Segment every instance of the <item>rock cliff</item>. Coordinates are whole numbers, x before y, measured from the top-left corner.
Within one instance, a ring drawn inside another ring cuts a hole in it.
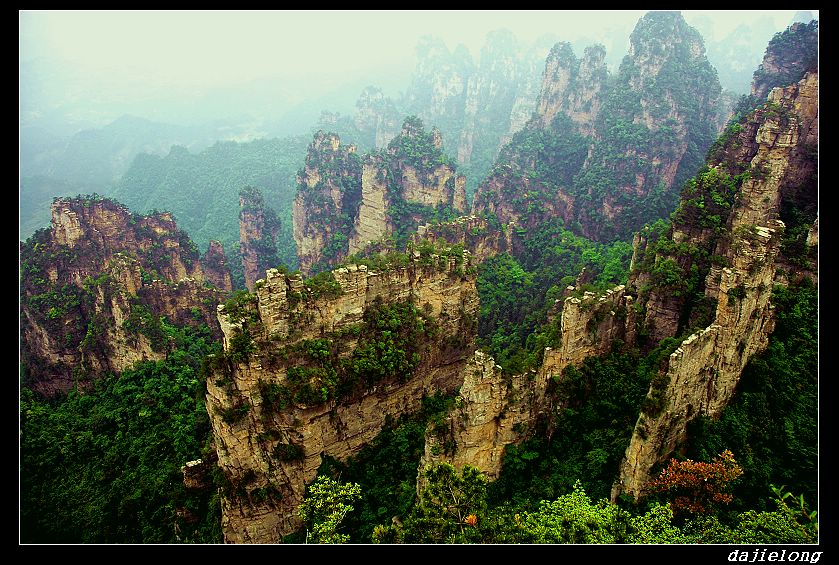
[[[219,241],[211,240],[207,251],[201,259],[201,264],[205,277],[206,282],[215,287],[223,291],[232,292],[232,281],[223,246]]]
[[[478,468],[491,479],[499,477],[505,446],[523,441],[532,435],[541,417],[554,413],[553,398],[549,392],[551,383],[562,379],[562,370],[569,366],[580,366],[588,356],[606,354],[616,339],[632,339],[633,322],[626,316],[633,299],[624,293],[624,286],[620,285],[599,296],[587,291],[581,297],[567,296],[557,307],[562,337],[556,347],[546,347],[540,365],[524,374],[506,375],[492,357],[481,351],[476,351],[463,371],[463,382],[452,410],[442,425],[431,425],[427,431],[425,450],[418,469],[418,490],[421,485],[422,472],[425,466],[444,461],[461,470],[467,464]],[[575,287],[569,287],[569,292],[575,292]]]
[[[280,222],[274,210],[266,206],[261,193],[258,189],[251,187],[245,187],[240,192],[240,212],[239,216],[240,232],[240,249],[246,287],[251,290],[255,281],[262,276],[267,269],[275,266],[279,263],[276,247],[276,237],[280,228]]]
[[[523,217],[535,226],[559,217],[577,233],[602,242],[629,236],[646,222],[668,215],[677,202],[679,186],[699,167],[718,130],[720,89],[714,70],[706,58],[701,35],[688,25],[678,12],[649,12],[638,23],[631,37],[629,51],[615,76],[608,76],[603,46],[589,47],[578,60],[568,43],[557,43],[548,56],[535,115],[502,151],[489,177],[477,188],[472,213],[495,213],[503,224],[512,221],[524,227]]]
[[[418,226],[417,231],[412,237],[412,242],[415,247],[425,242],[433,243],[438,242],[444,242],[450,245],[461,245],[470,252],[473,264],[478,264],[490,257],[505,252],[513,252],[516,239],[512,229],[504,230],[497,226],[493,226],[484,218],[476,216],[463,216],[452,221],[433,224],[425,224]]]
[[[808,23],[796,22],[783,32],[777,33],[770,42],[765,52],[763,61],[754,74],[751,89],[751,94],[761,100],[765,100],[774,87],[784,87],[799,80],[807,71],[816,71],[818,67],[818,20],[813,20]]]
[[[654,379],[621,467],[620,480],[613,489],[613,497],[623,492],[641,496],[653,465],[664,460],[684,437],[687,422],[701,413],[715,418],[733,395],[745,364],[751,356],[765,348],[774,324],[770,297],[785,226],[780,219],[782,202],[789,198],[804,203],[814,196],[804,194],[815,189],[814,174],[815,157],[807,147],[818,127],[818,73],[808,73],[799,83],[771,91],[768,102],[748,116],[722,140],[708,171],[700,175],[700,180],[732,174],[737,178],[736,194],[723,228],[705,212],[690,211],[696,200],[684,199],[665,245],[658,248],[670,250],[658,255],[659,266],[691,245],[699,249],[711,241],[716,259],[711,267],[696,269],[697,273],[707,272],[703,284],[707,304],[713,306],[711,323],[688,336],[670,356],[668,366]],[[653,290],[647,305],[647,320],[652,307],[658,319],[668,320],[653,336],[676,335],[688,328],[686,310],[699,307],[681,298],[671,310],[649,306],[673,302],[656,295],[673,292],[666,284],[659,290]],[[705,183],[701,189],[707,193],[720,188],[721,184]],[[683,227],[704,225],[709,227],[688,231]],[[638,300],[645,299],[641,289]]]
[[[296,507],[303,501],[305,485],[314,479],[324,454],[341,460],[353,454],[377,435],[387,419],[419,409],[423,395],[456,391],[474,344],[478,306],[474,275],[468,275],[468,254],[445,257],[434,255],[417,257],[406,266],[382,271],[351,265],[307,281],[271,270],[242,304],[219,307],[219,319],[224,333],[225,355],[216,361],[214,372],[207,382],[207,403],[216,442],[219,464],[230,485],[223,499],[223,529],[227,543],[274,543],[301,526]],[[382,330],[394,316],[400,323]],[[386,343],[396,335],[397,347],[393,349]]]
[[[558,112],[567,115],[583,135],[595,136],[594,124],[606,93],[608,73],[605,61],[606,52],[603,46],[599,45],[586,48],[582,60],[577,60],[569,43],[561,42],[553,47],[546,60],[542,85],[536,107],[536,111],[541,128],[549,128]]]
[[[384,95],[380,88],[369,86],[363,90],[356,104],[356,113],[354,119],[354,124],[364,137],[363,147],[368,147],[372,149],[383,149],[389,144],[391,140],[399,134],[402,116],[397,109],[394,101]]]
[[[421,40],[416,48],[417,62],[411,84],[400,99],[385,98],[378,88],[367,87],[358,99],[354,122],[363,146],[378,149],[385,148],[398,133],[401,116],[412,114],[431,124],[437,125],[449,142],[448,153],[454,157],[459,165],[469,165],[470,176],[483,178],[502,147],[527,123],[535,109],[546,57],[554,40],[552,36],[543,36],[527,47],[506,30],[498,30],[488,33],[478,58],[474,59],[463,45],[451,50],[439,39],[428,37]]]
[[[354,145],[342,145],[338,135],[316,132],[308,150],[304,167],[297,174],[298,192],[293,205],[293,235],[297,246],[301,272],[307,273],[321,270],[331,263],[346,257],[348,250],[348,241],[353,235],[353,220],[357,215],[362,193],[362,164]]]
[[[293,211],[295,237],[302,273],[310,273],[318,271],[387,238],[394,237],[400,248],[418,224],[443,214],[453,215],[466,209],[465,177],[458,174],[442,153],[442,138],[438,129],[426,132],[421,120],[410,116],[403,124],[400,134],[391,141],[386,151],[358,157],[353,146],[342,148],[339,138],[333,134],[318,133],[310,148],[306,166],[298,175],[299,188]]]
[[[21,246],[21,360],[25,370],[24,383],[45,395],[68,390],[77,384],[84,385],[106,372],[120,372],[138,360],[164,358],[169,347],[161,319],[173,324],[206,324],[219,331],[214,314],[215,305],[229,286],[229,276],[224,269],[224,254],[220,247],[211,247],[202,259],[193,243],[166,212],[146,217],[134,214],[116,202],[98,197],[79,197],[71,199],[58,198],[52,204],[52,229],[41,230]],[[228,285],[223,289],[210,287],[212,280]],[[213,264],[209,271],[203,270],[206,263]]]

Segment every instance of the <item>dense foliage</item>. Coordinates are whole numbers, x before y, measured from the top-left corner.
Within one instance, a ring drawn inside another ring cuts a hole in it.
[[[242,328],[233,334],[228,352],[212,358],[212,365],[221,375],[216,382],[221,385],[229,382],[227,361],[246,362],[252,354],[260,354],[263,363],[272,366],[281,363],[287,366],[287,379],[282,383],[259,383],[265,411],[281,410],[293,404],[314,405],[356,394],[386,380],[405,382],[421,362],[425,346],[437,333],[436,321],[426,312],[419,310],[411,302],[384,303],[380,298],[366,308],[361,322],[315,339],[307,339],[278,348],[274,345],[255,341],[263,333],[253,309],[246,304],[255,300],[253,294],[241,293],[234,296],[225,306],[225,312],[234,320],[241,320],[245,322]],[[348,339],[354,340],[355,346],[348,357],[342,349]],[[315,288],[327,288],[321,292],[330,292],[328,281]]]
[[[726,448],[733,452],[744,469],[744,476],[735,490],[734,508],[770,509],[770,485],[783,485],[812,504],[817,500],[818,438],[818,290],[807,278],[788,287],[776,286],[771,302],[775,305],[776,326],[766,351],[752,358],[743,373],[734,399],[716,421],[698,417],[689,427],[688,456],[704,460]]]
[[[668,467],[664,468],[656,478],[648,484],[647,488],[653,493],[666,493],[671,500],[674,511],[680,513],[702,514],[710,512],[719,505],[732,503],[733,496],[730,492],[732,482],[738,479],[743,473],[742,468],[737,464],[731,451],[726,450],[709,463],[700,461],[671,459]]]
[[[165,361],[139,363],[119,376],[109,375],[95,382],[92,390],[74,390],[65,396],[47,401],[25,387],[21,389],[20,405],[21,505],[21,543],[136,543],[221,542],[219,501],[213,490],[186,491],[180,469],[186,462],[206,456],[211,432],[203,397],[204,389],[200,369],[202,358],[216,347],[206,325],[201,330],[179,329],[166,325],[165,329],[176,345]]]
[[[546,416],[535,436],[519,445],[508,446],[505,452],[501,476],[490,486],[489,497],[494,502],[509,501],[520,507],[531,508],[541,499],[552,499],[570,490],[577,480],[596,497],[607,497],[618,472],[619,465],[633,432],[640,408],[649,388],[653,375],[658,371],[660,359],[673,350],[676,343],[666,348],[654,351],[642,359],[634,352],[624,353],[617,351],[606,356],[588,358],[580,368],[567,367],[554,386],[559,408],[553,416]]]
[[[338,527],[348,513],[354,510],[353,506],[361,496],[360,486],[356,484],[340,484],[326,476],[320,476],[307,489],[307,496],[299,511],[300,516],[307,525],[306,536],[306,543],[345,543],[349,541],[349,535],[337,533]]]
[[[292,235],[291,209],[296,190],[296,172],[306,153],[307,140],[305,136],[277,139],[257,140],[245,143],[220,142],[196,154],[175,145],[166,157],[144,154],[138,155],[113,190],[113,196],[134,210],[142,212],[151,209],[166,209],[172,212],[181,228],[188,232],[201,249],[205,249],[211,239],[222,241],[234,281],[234,286],[242,288],[244,283],[239,256],[238,195],[243,186],[252,186],[261,190],[266,206],[275,210],[281,222],[281,227],[277,240],[277,252],[282,263],[292,266],[297,265],[296,250]]]
[[[617,544],[693,544],[700,543],[723,544],[812,543],[817,541],[818,525],[814,513],[796,504],[790,493],[775,489],[775,510],[765,512],[749,511],[738,513],[727,524],[712,514],[680,521],[676,519],[670,505],[655,503],[646,508],[623,508],[604,499],[593,500],[578,481],[568,492],[550,500],[541,500],[534,509],[520,509],[506,504],[492,505],[487,500],[487,478],[474,467],[467,465],[460,472],[448,463],[438,463],[422,470],[422,487],[410,512],[401,519],[395,517],[388,523],[375,525],[370,539],[375,543],[438,543]],[[318,507],[346,492],[356,493],[357,484],[340,484],[321,476],[315,484],[319,489],[308,496],[301,508]],[[339,502],[325,506],[338,509],[331,516],[344,515],[351,507]],[[333,540],[351,541],[351,535],[329,532]],[[320,490],[322,484],[331,485],[325,497]],[[362,487],[359,494],[363,498],[366,490]]]
[[[522,372],[536,363],[545,345],[552,345],[557,337],[558,321],[551,325],[545,324],[548,314],[567,286],[574,284],[584,268],[586,279],[579,290],[601,290],[625,281],[632,247],[626,242],[617,241],[610,245],[600,244],[575,235],[557,222],[543,224],[536,230],[522,233],[522,249],[516,259],[506,253],[489,258],[477,268],[479,275],[477,286],[481,305],[479,321],[479,344],[489,350],[499,364],[511,373]]]
[[[389,419],[377,437],[357,454],[345,461],[339,461],[326,456],[319,471],[319,475],[360,484],[362,496],[356,507],[356,512],[349,514],[344,521],[344,528],[353,543],[369,543],[375,526],[408,516],[416,497],[416,482],[418,465],[425,446],[425,433],[428,425],[442,425],[446,413],[453,403],[454,397],[439,394],[423,398],[421,410],[415,413],[403,415],[396,421]]]

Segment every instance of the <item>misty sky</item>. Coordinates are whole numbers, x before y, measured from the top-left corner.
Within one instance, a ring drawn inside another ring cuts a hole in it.
[[[477,58],[487,31],[507,27],[521,40],[529,43],[544,33],[553,33],[563,40],[593,39],[609,45],[610,34],[627,34],[646,11],[322,11],[20,11],[20,61],[22,65],[35,58],[63,60],[94,70],[108,70],[142,74],[145,81],[186,84],[221,84],[281,74],[311,71],[344,73],[386,64],[413,63],[413,51],[419,37],[431,33],[442,38],[450,48],[463,42]],[[725,36],[744,20],[769,15],[780,32],[793,18],[795,10],[761,11],[682,11],[688,23],[703,15],[712,19],[718,39]]]

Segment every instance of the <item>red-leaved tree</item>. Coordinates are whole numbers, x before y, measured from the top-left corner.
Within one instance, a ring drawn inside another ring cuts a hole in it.
[[[647,485],[650,493],[666,493],[670,499],[674,513],[688,512],[693,514],[709,512],[718,505],[730,503],[734,497],[730,493],[731,483],[743,474],[743,470],[735,460],[731,450],[725,450],[710,463],[698,462],[689,459],[682,461],[671,459],[668,467],[662,470],[658,477]]]

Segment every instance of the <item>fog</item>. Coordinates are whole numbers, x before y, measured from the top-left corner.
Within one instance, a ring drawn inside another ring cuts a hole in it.
[[[57,135],[67,135],[86,127],[101,127],[125,113],[173,124],[194,124],[219,119],[278,119],[306,102],[314,116],[318,108],[348,112],[361,89],[368,84],[380,86],[391,96],[406,88],[416,62],[415,45],[424,34],[440,37],[451,50],[462,43],[477,61],[487,32],[508,27],[524,46],[546,33],[572,43],[579,52],[587,44],[599,42],[606,46],[610,65],[615,68],[626,51],[629,35],[645,11],[321,11],[23,11],[19,12],[20,126],[38,125]],[[682,15],[710,40],[721,40],[743,24],[781,31],[793,21],[796,11],[688,11]]]

